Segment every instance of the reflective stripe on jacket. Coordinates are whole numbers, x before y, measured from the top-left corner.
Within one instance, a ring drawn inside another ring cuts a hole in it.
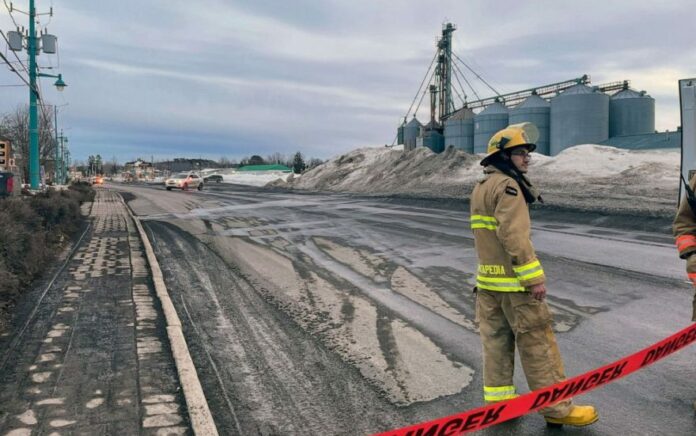
[[[545,282],[544,270],[535,254],[530,238],[531,225],[527,203],[517,182],[494,167],[485,167],[485,178],[476,184],[471,197],[471,214],[470,221],[479,261],[476,284],[478,288],[492,291],[509,292],[523,292],[526,287]]]

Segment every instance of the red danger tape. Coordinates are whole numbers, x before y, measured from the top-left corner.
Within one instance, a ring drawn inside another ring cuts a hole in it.
[[[551,386],[531,392],[516,398],[431,421],[382,433],[375,436],[452,436],[477,431],[502,422],[519,417],[539,409],[594,389],[637,371],[691,344],[696,342],[696,323],[665,339],[634,354],[607,365]]]

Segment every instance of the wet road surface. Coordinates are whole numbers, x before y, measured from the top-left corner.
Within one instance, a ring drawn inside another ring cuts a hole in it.
[[[332,194],[285,193],[232,185],[208,187],[202,192],[166,192],[162,187],[116,185],[147,227],[178,311],[215,418],[222,434],[366,434],[437,418],[483,405],[480,345],[474,318],[473,284],[476,260],[466,207],[438,207]],[[668,233],[642,232],[620,227],[599,227],[584,221],[581,213],[570,221],[545,220],[543,209],[534,215],[533,241],[549,278],[549,303],[555,314],[555,327],[568,376],[577,375],[627,355],[689,325],[691,293]],[[569,434],[694,434],[696,424],[692,403],[696,397],[696,350],[692,347],[636,374],[577,399],[597,405],[601,421],[587,429],[565,429]],[[538,416],[530,416],[484,431],[490,434],[553,434]],[[515,375],[519,391],[527,391],[522,370]]]

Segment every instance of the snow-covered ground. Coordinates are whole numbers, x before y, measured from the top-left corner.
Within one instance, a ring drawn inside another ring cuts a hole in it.
[[[257,186],[263,186],[271,182],[278,181],[285,182],[292,173],[273,172],[268,173],[238,172],[230,174],[223,174],[223,182],[228,183]]]
[[[587,144],[572,147],[553,157],[534,154],[528,175],[532,182],[539,187],[547,205],[584,209],[667,216],[674,214],[679,184],[680,151],[675,149],[636,151],[598,145]],[[284,182],[274,181],[271,186],[282,186],[294,189],[356,193],[374,195],[400,195],[447,198],[468,198],[473,186],[482,177],[482,168],[479,163],[482,155],[473,155],[451,148],[440,154],[435,154],[425,147],[406,152],[382,147],[378,148],[361,148],[335,158],[297,178],[291,176]]]

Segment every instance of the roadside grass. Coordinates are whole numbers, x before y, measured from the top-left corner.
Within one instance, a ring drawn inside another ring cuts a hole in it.
[[[0,333],[3,329],[3,319],[7,317],[20,294],[29,289],[32,281],[39,277],[79,230],[85,220],[80,211],[80,205],[84,202],[93,200],[95,192],[88,184],[75,184],[65,191],[50,191],[30,197],[11,197],[0,200]]]

